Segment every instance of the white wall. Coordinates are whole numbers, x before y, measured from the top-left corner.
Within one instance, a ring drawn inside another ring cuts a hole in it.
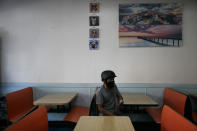
[[[118,4],[125,2],[129,3],[134,2],[166,2],[166,0],[139,0],[102,0],[100,5],[101,9],[99,14],[100,18],[100,49],[96,51],[88,50],[88,41],[89,25],[88,18],[91,14],[89,13],[88,0],[0,0],[0,35],[2,39],[1,48],[1,82],[39,82],[82,83],[96,83],[100,82],[100,72],[106,69],[111,69],[115,71],[119,77],[117,77],[116,82],[123,83],[172,83],[197,84],[197,57],[197,28],[196,24],[197,18],[197,2],[194,0],[182,0],[184,5],[183,18],[183,46],[178,48],[168,47],[164,47],[152,48],[148,47],[134,48],[119,48],[118,31]],[[168,0],[169,3],[174,0]]]

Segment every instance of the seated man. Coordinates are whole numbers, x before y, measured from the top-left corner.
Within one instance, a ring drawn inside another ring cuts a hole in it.
[[[109,116],[120,115],[119,109],[119,105],[123,103],[123,98],[120,93],[114,81],[114,79],[116,76],[114,72],[109,70],[105,70],[107,71],[103,71],[101,75],[101,78],[103,82],[103,84],[98,90],[96,94],[96,103],[98,107],[99,113],[99,115]]]

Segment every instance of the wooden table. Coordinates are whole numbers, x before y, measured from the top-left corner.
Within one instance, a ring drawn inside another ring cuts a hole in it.
[[[76,127],[75,127],[74,131],[135,131],[135,130],[131,122],[129,117],[125,116],[82,116],[77,123]]]
[[[35,101],[34,100],[34,105],[39,105],[52,106],[56,106],[69,104],[77,95],[77,93],[51,93],[53,94],[48,94],[40,98]]]
[[[145,94],[141,94],[137,93],[139,94],[133,93],[121,93],[124,101],[125,106],[126,105],[140,105],[147,106],[145,105],[152,106],[158,105],[159,104],[150,97]]]

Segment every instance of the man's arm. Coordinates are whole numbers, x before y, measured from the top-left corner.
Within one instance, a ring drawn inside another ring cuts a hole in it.
[[[101,104],[97,104],[98,106],[99,113],[100,112],[104,114],[104,115],[111,116],[116,116],[114,114],[104,109],[102,105]]]
[[[115,90],[117,94],[117,96],[119,100],[119,104],[123,104],[124,103],[123,98],[118,89],[116,85],[115,86]]]

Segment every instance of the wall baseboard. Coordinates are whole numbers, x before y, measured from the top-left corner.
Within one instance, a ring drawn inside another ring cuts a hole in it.
[[[72,87],[77,88],[92,88],[97,87],[103,84],[101,83],[32,83],[20,82],[16,83],[11,82],[7,83],[0,83],[0,88],[7,87],[15,87],[17,88],[30,86],[34,87],[38,87],[55,88],[53,87],[70,88]],[[191,88],[195,89],[197,88],[197,84],[187,84],[165,83],[116,83],[119,88],[136,88],[163,88],[167,87],[172,88]]]

